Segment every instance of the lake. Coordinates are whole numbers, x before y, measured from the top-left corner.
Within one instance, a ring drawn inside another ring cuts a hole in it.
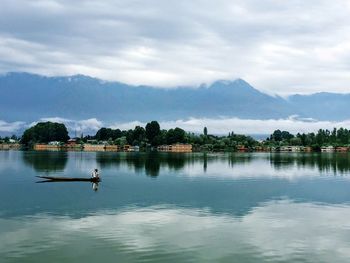
[[[149,153],[0,151],[0,174],[2,181],[0,196],[0,262],[222,262],[350,262],[350,154],[290,153],[181,154]],[[38,183],[40,175],[76,177],[89,177],[94,168],[100,168],[103,181],[94,186],[89,182],[54,182]]]

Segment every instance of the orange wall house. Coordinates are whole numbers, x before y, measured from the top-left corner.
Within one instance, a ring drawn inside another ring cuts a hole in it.
[[[171,145],[162,145],[157,147],[157,150],[163,152],[192,152],[192,145],[190,144],[175,144]]]

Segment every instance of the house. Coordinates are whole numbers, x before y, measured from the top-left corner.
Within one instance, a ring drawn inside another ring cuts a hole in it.
[[[157,147],[157,151],[164,152],[170,152],[170,147],[172,146],[168,145],[161,145]]]
[[[128,152],[131,146],[132,145],[124,145],[123,147],[123,151],[126,152]]]
[[[121,150],[119,145],[105,145],[105,150],[108,151],[116,152]]]
[[[240,152],[247,152],[248,150],[248,148],[243,145],[238,145],[237,147],[237,151]]]
[[[77,139],[70,139],[67,141],[67,145],[72,146],[77,144]]]
[[[55,146],[62,144],[58,141],[51,141],[47,144],[50,145],[57,145]]]
[[[83,149],[85,151],[105,151],[105,145],[97,144],[84,144]]]
[[[141,149],[140,148],[139,146],[125,145],[124,144],[123,151],[126,152],[137,152]]]
[[[334,152],[335,151],[335,147],[331,146],[323,146],[325,147],[321,147],[321,152]]]
[[[77,140],[75,139],[72,139],[68,140],[64,147],[68,150],[79,151],[80,151],[84,148],[83,147],[81,144],[77,143]]]
[[[139,146],[132,146],[130,147],[129,147],[128,151],[131,152],[139,152],[140,149]]]
[[[188,152],[192,152],[192,145],[190,144],[186,144],[176,143],[178,144],[166,145],[162,145],[157,147],[157,150],[163,152],[184,152],[182,153]]]
[[[300,152],[305,149],[301,146],[282,146],[281,148],[280,146],[280,151],[283,152]]]
[[[58,151],[62,149],[62,147],[59,143],[55,142],[51,142],[48,144],[44,144],[40,143],[34,144],[34,150],[41,151]]]
[[[304,152],[312,152],[312,147],[307,146],[305,147],[304,148]]]
[[[349,151],[349,147],[343,146],[339,146],[341,147],[336,147],[335,150],[337,152],[348,152]]]

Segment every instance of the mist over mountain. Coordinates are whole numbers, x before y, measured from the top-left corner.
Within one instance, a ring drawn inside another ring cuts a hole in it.
[[[82,75],[76,75],[69,77],[47,77],[26,73],[8,73],[0,77],[0,120],[32,122],[45,117],[53,117],[57,116],[69,119],[79,119],[96,118],[107,122],[126,121],[173,120],[190,118],[208,118],[235,117],[243,119],[271,119],[286,118],[291,115],[322,120],[341,120],[350,119],[350,113],[347,109],[350,102],[350,94],[320,93],[309,95],[295,95],[285,99],[281,97],[267,95],[254,88],[242,79],[230,81],[225,80],[217,81],[210,85],[202,85],[198,87],[182,87],[171,89],[164,89],[147,86],[134,86],[116,82],[108,82]]]

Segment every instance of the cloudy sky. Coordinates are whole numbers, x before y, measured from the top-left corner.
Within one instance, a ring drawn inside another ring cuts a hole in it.
[[[350,92],[350,86],[350,2],[346,0],[292,0],[288,1],[274,0],[219,0],[215,1],[203,0],[147,0],[101,0],[97,1],[75,0],[2,0],[0,12],[0,72],[17,71],[25,71],[49,75],[68,75],[80,73],[108,80],[116,80],[134,84],[147,84],[168,87],[179,85],[194,85],[219,79],[243,78],[259,89],[271,93],[285,94],[296,93],[307,93],[319,91]]]

